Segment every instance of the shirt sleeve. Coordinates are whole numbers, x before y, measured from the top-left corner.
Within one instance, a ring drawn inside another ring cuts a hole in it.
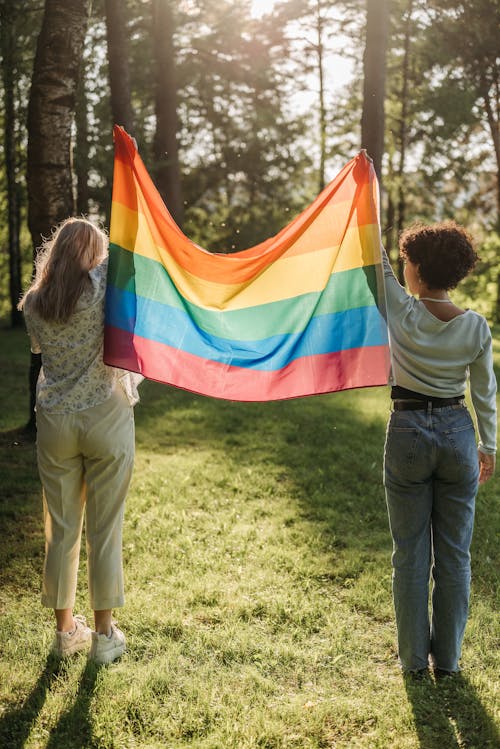
[[[93,301],[96,301],[104,297],[106,290],[108,263],[109,260],[107,255],[101,263],[90,271],[89,272],[89,277],[93,287],[94,297]]]
[[[116,371],[119,383],[123,389],[131,406],[135,406],[140,400],[138,389],[139,384],[145,379],[141,374],[117,368]]]
[[[381,243],[381,250],[384,278],[386,298],[388,311],[389,314],[403,304],[408,302],[409,296],[405,289],[399,282],[395,275],[386,252],[385,248]]]
[[[35,334],[33,333],[29,333],[30,339],[30,347],[31,353],[36,354],[41,354],[41,348],[38,340]]]
[[[25,305],[24,314],[24,318],[27,332],[30,339],[30,347],[31,353],[36,354],[41,354],[41,350],[40,343],[36,334],[35,327],[27,310]]]
[[[492,343],[491,332],[484,320],[485,339],[478,356],[469,366],[471,398],[476,416],[479,436],[479,450],[487,454],[494,454],[496,450],[497,422],[496,407],[496,396],[497,386],[493,366]]]

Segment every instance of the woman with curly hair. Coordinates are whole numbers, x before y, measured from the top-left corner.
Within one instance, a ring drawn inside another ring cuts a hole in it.
[[[55,611],[56,629],[52,650],[59,656],[68,656],[90,646],[90,658],[99,663],[109,663],[125,651],[125,636],[112,621],[112,609],[124,604],[121,542],[124,506],[134,461],[134,425],[133,406],[138,400],[136,385],[141,378],[103,364],[104,305],[108,256],[106,235],[86,219],[70,218],[60,224],[38,254],[35,279],[18,306],[23,310],[33,353],[41,353],[42,367],[37,385],[36,406],[38,467],[42,484],[46,542],[41,603]],[[83,616],[73,616],[83,517],[85,521],[90,601],[94,614],[94,632],[87,626]]]
[[[457,672],[468,611],[470,584],[470,546],[473,529],[475,498],[478,486],[492,476],[495,466],[496,436],[496,382],[493,369],[491,333],[485,318],[471,310],[458,308],[447,293],[472,271],[478,258],[469,235],[464,228],[451,221],[430,225],[413,225],[400,236],[400,255],[405,261],[404,275],[410,294],[397,282],[384,250],[384,269],[392,363],[392,410],[387,429],[384,459],[384,480],[390,527],[393,540],[393,595],[398,636],[399,658],[404,672],[425,672],[431,662],[437,676]],[[474,425],[464,400],[468,378],[479,436],[477,447]],[[429,591],[430,577],[432,581],[432,611],[429,617]]]

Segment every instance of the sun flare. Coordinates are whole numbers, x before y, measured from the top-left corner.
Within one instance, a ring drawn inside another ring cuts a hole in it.
[[[253,0],[251,7],[251,13],[252,17],[257,18],[262,16],[271,11],[274,5],[274,0]]]

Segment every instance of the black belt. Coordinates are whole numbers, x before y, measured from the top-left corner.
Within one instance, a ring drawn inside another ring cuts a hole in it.
[[[427,410],[430,404],[433,410],[454,405],[459,405],[464,403],[464,396],[457,396],[459,397],[445,398],[429,398],[425,400],[412,400],[398,399],[393,401],[393,409],[397,411],[408,410]]]

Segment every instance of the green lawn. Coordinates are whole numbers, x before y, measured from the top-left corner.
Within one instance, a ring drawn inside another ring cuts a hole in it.
[[[41,608],[39,592],[44,543],[34,446],[19,432],[27,414],[27,341],[23,332],[0,330],[1,446],[0,483],[0,748],[122,749],[286,749],[331,748],[354,749],[492,749],[500,745],[498,730],[499,627],[498,622],[498,479],[480,490],[473,548],[473,597],[464,650],[463,679],[406,683],[397,666],[391,595],[390,543],[381,478],[384,434],[389,401],[387,389],[379,388],[270,404],[236,404],[203,398],[154,383],[142,384],[142,402],[136,409],[137,441],[136,469],[127,505],[124,545],[127,603],[115,616],[128,637],[128,652],[119,663],[99,669],[81,656],[59,665],[48,656],[53,626],[51,611]],[[76,611],[89,616],[83,553]],[[500,364],[499,335],[495,353]]]

